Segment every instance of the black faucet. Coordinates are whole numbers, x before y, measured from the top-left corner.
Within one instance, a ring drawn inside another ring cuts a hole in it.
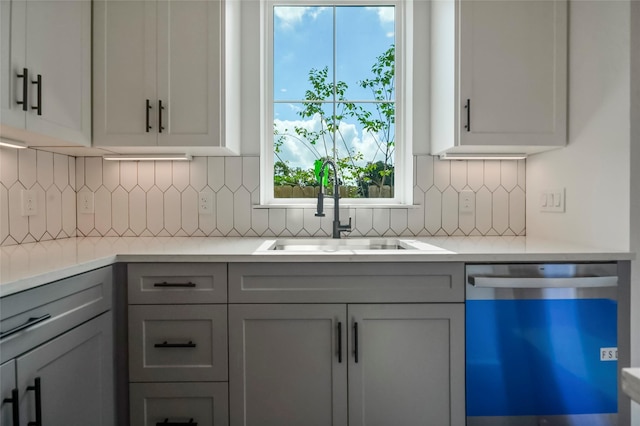
[[[334,212],[333,229],[332,238],[341,238],[341,232],[351,232],[351,218],[350,216],[348,225],[343,225],[340,223],[339,202],[340,195],[339,194],[339,183],[336,165],[332,160],[325,160],[320,169],[319,174],[320,189],[318,194],[317,211],[315,214],[316,217],[324,217],[323,207],[324,191],[323,185],[324,171],[326,166],[330,164],[333,169],[333,174],[334,188],[333,192],[334,204]]]

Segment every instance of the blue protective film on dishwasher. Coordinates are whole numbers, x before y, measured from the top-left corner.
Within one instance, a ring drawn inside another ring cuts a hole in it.
[[[617,353],[604,348],[617,348],[617,302],[607,299],[565,299],[561,300],[466,300],[466,394],[467,416],[547,415],[601,413],[617,413],[617,360]]]

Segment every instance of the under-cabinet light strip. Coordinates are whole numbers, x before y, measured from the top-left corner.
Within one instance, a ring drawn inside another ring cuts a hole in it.
[[[466,154],[446,153],[439,156],[440,160],[517,160],[526,159],[527,155],[525,154]]]
[[[104,155],[103,158],[104,160],[117,161],[191,161],[193,156],[186,154],[123,154],[121,155]]]
[[[27,145],[22,142],[4,138],[0,138],[0,146],[8,147],[12,148],[21,149],[27,148]]]

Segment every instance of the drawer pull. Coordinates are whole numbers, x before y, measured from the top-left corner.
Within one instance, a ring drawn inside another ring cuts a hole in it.
[[[162,342],[164,343],[158,343],[154,345],[154,347],[159,348],[195,348],[196,344],[191,341],[187,343],[169,343],[166,341]]]
[[[165,418],[164,422],[158,422],[157,421],[156,426],[182,426],[186,425],[191,426],[196,426],[198,425],[197,421],[196,423],[192,417],[188,422],[169,422],[168,418]]]
[[[18,389],[13,389],[11,392],[11,398],[6,398],[2,401],[5,403],[12,403],[12,426],[19,426],[20,421],[19,410],[19,394]]]
[[[0,339],[2,339],[16,333],[21,331],[41,322],[48,320],[51,316],[50,314],[46,314],[40,317],[30,317],[27,322],[14,328],[0,333]]]
[[[154,287],[161,287],[187,288],[191,288],[196,287],[196,284],[192,282],[182,283],[171,283],[164,281],[166,282],[156,283],[155,282]]]

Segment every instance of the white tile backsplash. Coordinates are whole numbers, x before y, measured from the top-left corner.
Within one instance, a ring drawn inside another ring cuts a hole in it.
[[[64,155],[30,149],[17,150],[9,148],[0,148],[0,245],[5,246],[28,242],[65,238],[76,235],[77,229],[75,172],[76,173],[75,158]],[[36,194],[37,204],[37,214],[30,216],[22,216],[21,206],[22,190],[32,190]],[[69,178],[73,171],[73,179]]]
[[[97,157],[72,157],[29,149],[20,151],[0,148],[0,245],[10,245],[32,241],[79,236],[326,236],[331,234],[332,209],[326,209],[324,218],[314,217],[315,208],[253,208],[259,202],[260,162],[257,156],[233,157],[196,157],[190,162],[109,162]],[[434,157],[423,155],[414,157],[414,207],[405,209],[358,207],[342,211],[343,222],[351,215],[353,222],[352,236],[500,235],[525,235],[525,161],[441,161]],[[34,189],[38,195],[39,215],[27,217],[20,216],[21,189]],[[84,214],[76,211],[76,194],[80,191],[94,192],[95,214]],[[475,210],[472,214],[458,213],[459,192],[466,189],[475,192]],[[198,212],[198,195],[202,190],[212,193],[212,214],[203,215]]]

